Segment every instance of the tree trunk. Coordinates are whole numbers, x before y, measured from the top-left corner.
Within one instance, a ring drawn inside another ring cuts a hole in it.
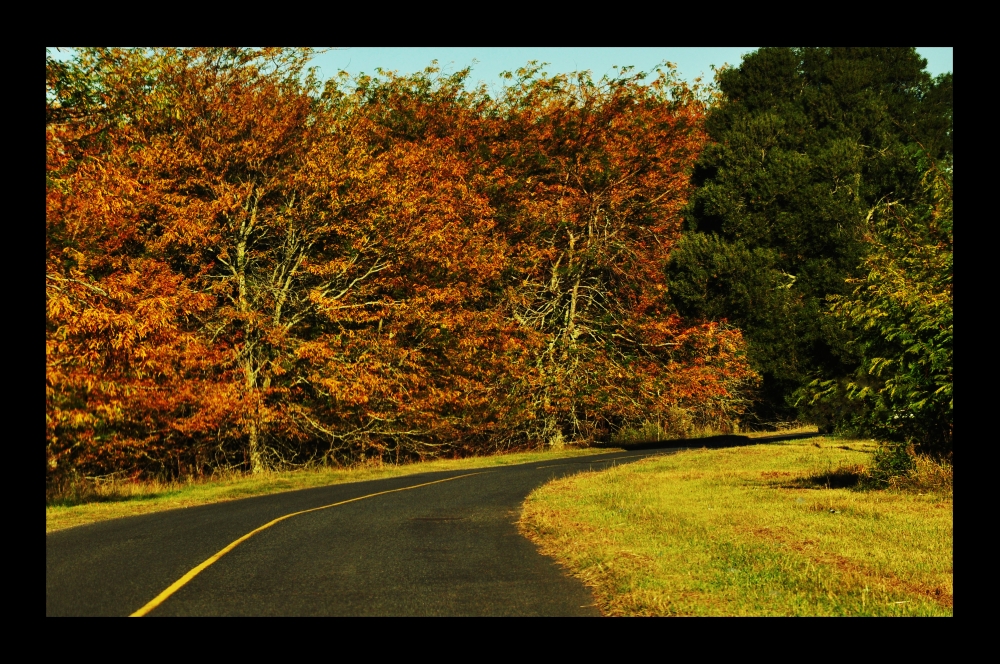
[[[268,470],[261,443],[259,408],[258,372],[255,363],[255,353],[259,350],[256,346],[256,335],[254,329],[245,329],[243,353],[243,366],[245,382],[245,395],[253,411],[248,416],[245,430],[248,440],[251,473],[256,475]],[[240,229],[236,249],[236,274],[238,285],[238,302],[240,311],[248,316],[252,313],[252,305],[247,282],[247,274],[249,267],[248,245],[249,239],[257,220],[257,203],[254,199],[250,205],[249,213],[244,219]]]
[[[267,470],[262,448],[260,444],[260,440],[257,419],[252,419],[248,425],[249,445],[249,451],[251,471],[252,475],[259,475]]]

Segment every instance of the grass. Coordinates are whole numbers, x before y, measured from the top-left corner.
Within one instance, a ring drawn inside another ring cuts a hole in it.
[[[778,435],[805,433],[816,433],[817,429],[815,425],[803,425],[797,422],[781,423],[770,431],[743,431],[717,430],[710,427],[697,427],[687,414],[679,408],[669,414],[673,417],[666,420],[648,421],[638,426],[625,428],[611,438],[612,444],[626,445],[640,443],[696,439],[726,435],[739,435],[754,438]]]
[[[373,464],[341,468],[324,468],[267,473],[260,475],[231,474],[169,482],[152,481],[132,482],[125,481],[90,484],[82,493],[50,501],[46,506],[46,533],[75,526],[123,517],[327,485],[409,475],[428,472],[482,468],[534,462],[543,460],[617,451],[613,448],[568,448],[448,460],[439,460],[401,465]]]
[[[877,445],[873,442],[820,437],[741,447],[693,450],[557,480],[533,492],[526,501],[520,523],[522,532],[593,589],[599,607],[605,615],[761,616],[952,616],[952,550],[953,500],[949,469],[931,468],[925,460],[910,479],[886,490],[863,490],[866,465]]]

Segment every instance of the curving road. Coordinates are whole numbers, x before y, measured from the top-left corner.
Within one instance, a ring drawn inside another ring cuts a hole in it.
[[[441,472],[316,488],[120,519],[56,532],[46,535],[46,615],[164,616],[361,615],[513,615],[598,616],[591,593],[578,581],[565,575],[552,560],[543,556],[515,529],[520,507],[530,491],[553,478],[676,451],[685,443],[705,447],[727,447],[810,437],[817,434],[788,434],[753,439],[738,435],[630,446],[628,451],[485,469]],[[241,542],[193,576],[192,571],[260,527],[268,526]]]
[[[88,615],[127,616],[145,607],[148,616],[375,615],[529,615],[598,616],[590,591],[543,556],[515,528],[520,506],[529,492],[552,478],[669,452],[673,449],[610,453],[488,469],[430,473],[297,491],[114,520],[51,533],[46,536],[46,616]],[[293,516],[254,534],[157,602],[149,603],[187,573],[241,537],[281,516],[352,500],[346,503]]]

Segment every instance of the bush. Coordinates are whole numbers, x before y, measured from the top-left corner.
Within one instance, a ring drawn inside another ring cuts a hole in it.
[[[951,492],[953,488],[953,467],[950,463],[934,459],[926,455],[913,455],[913,467],[907,474],[894,477],[889,481],[889,486],[896,489],[923,492]]]
[[[621,429],[613,436],[612,441],[621,444],[651,442],[688,438],[694,435],[696,428],[691,415],[686,411],[680,408],[670,408],[661,419],[654,421],[646,421],[636,426],[626,426]]]
[[[936,492],[952,492],[954,469],[950,462],[924,454],[916,454],[914,446],[897,443],[882,444],[876,451],[871,463],[860,474],[860,487],[867,489],[892,489],[925,493]]]
[[[853,346],[862,358],[862,367],[846,387],[846,397],[860,403],[860,418],[855,424],[865,433],[884,440],[915,445],[916,451],[947,459],[952,451],[953,410],[953,249],[952,176],[950,170],[943,171],[932,165],[926,171],[923,202],[909,206],[890,202],[873,208],[868,236],[872,251],[864,262],[867,277],[849,281],[856,286],[851,296],[831,297],[830,311],[853,335]],[[818,395],[829,400],[844,392],[828,381],[813,383]],[[888,447],[881,457],[887,468],[903,458],[903,451]]]
[[[916,467],[914,455],[911,450],[905,444],[895,443],[886,443],[878,447],[873,457],[871,465],[867,468],[865,484],[871,488],[887,488],[897,479],[909,475]]]

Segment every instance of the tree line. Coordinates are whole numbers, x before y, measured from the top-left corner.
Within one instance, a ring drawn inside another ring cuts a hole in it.
[[[692,172],[693,193],[686,211],[685,232],[671,258],[669,287],[680,314],[691,320],[727,320],[745,332],[751,364],[762,378],[762,386],[748,419],[766,422],[794,419],[816,423],[823,430],[877,436],[880,440],[910,444],[927,453],[950,455],[952,443],[952,273],[953,74],[930,77],[914,48],[763,48],[745,57],[739,67],[718,72],[719,101],[708,114],[706,129],[709,139]]]
[[[318,79],[307,49],[93,49],[46,62],[46,484],[82,475],[172,475],[380,458],[399,461],[597,440],[652,422],[669,431],[771,424],[796,418],[943,449],[951,445],[951,78],[930,79],[914,49],[761,49],[718,75],[715,88],[689,87],[667,66],[650,75],[624,68],[597,81],[589,73],[549,76],[536,62],[508,75],[499,95],[467,85],[468,70]]]
[[[465,88],[467,71],[318,80],[305,49],[80,49],[65,63],[47,56],[46,137],[46,374],[47,482],[77,474],[185,474],[232,466],[257,472],[275,466],[377,457],[402,460],[603,439],[648,420],[731,428],[747,405],[755,379],[739,330],[723,322],[683,320],[668,298],[666,263],[681,234],[682,213],[691,188],[689,172],[704,143],[705,101],[666,69],[650,81],[627,70],[595,82],[588,74],[548,76],[535,64],[511,74],[502,96]]]

